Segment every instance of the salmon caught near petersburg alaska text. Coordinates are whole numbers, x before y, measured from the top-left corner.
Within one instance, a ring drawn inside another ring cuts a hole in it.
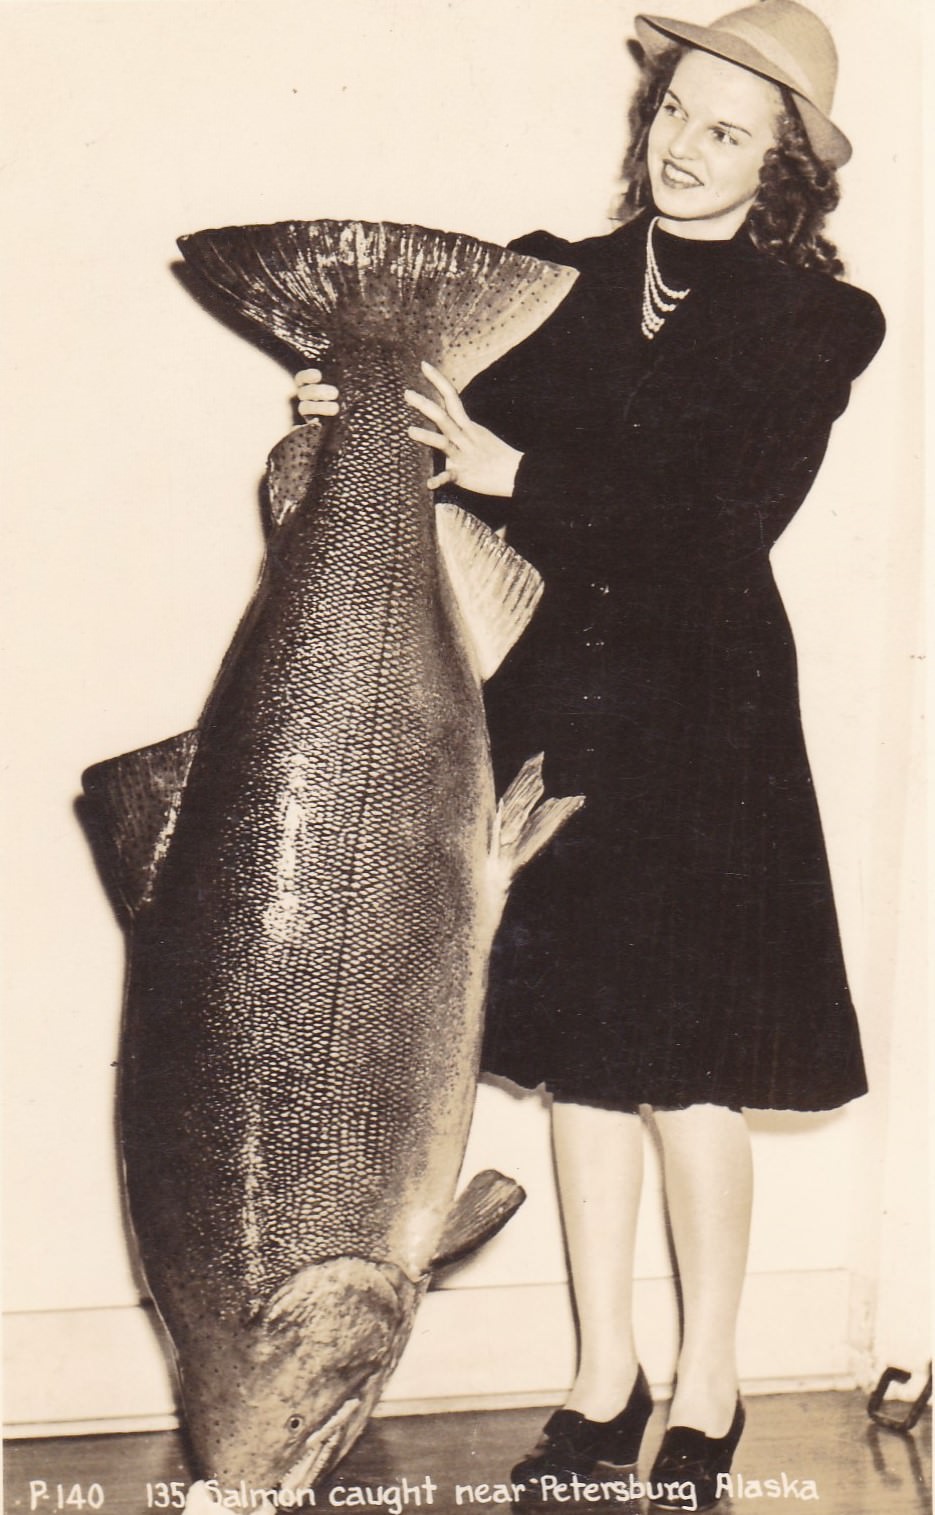
[[[86,821],[129,920],[129,963],[121,1058],[120,1121],[129,1209],[149,1287],[176,1349],[187,1429],[203,1476],[287,1495],[322,1478],[358,1436],[405,1344],[433,1267],[472,1248],[507,1218],[523,1193],[500,1174],[482,1174],[454,1201],[475,1092],[488,956],[510,879],[583,801],[578,797],[542,802],[541,759],[532,759],[496,806],[480,687],[527,625],[542,587],[537,573],[485,526],[431,495],[429,451],[407,437],[406,387],[416,386],[426,357],[459,386],[534,330],[562,301],[576,274],[461,236],[387,224],[294,222],[197,233],[180,241],[186,260],[237,310],[316,363],[325,353],[343,402],[334,422],[299,427],[274,450],[269,469],[270,533],[262,576],[195,731],[94,766],[84,775]]]

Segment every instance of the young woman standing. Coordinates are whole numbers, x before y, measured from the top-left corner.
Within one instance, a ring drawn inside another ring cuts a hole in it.
[[[883,321],[874,299],[840,281],[842,266],[821,231],[851,146],[830,119],[836,72],[835,45],[821,20],[794,0],[760,0],[705,27],[653,15],[636,18],[646,60],[627,161],[626,222],[614,233],[572,244],[542,232],[513,243],[518,251],[576,267],[580,278],[555,316],[458,396],[442,375],[426,367],[434,396],[408,395],[423,420],[409,435],[446,456],[434,486],[456,486],[466,507],[501,528],[547,583],[538,615],[487,691],[491,737],[500,787],[532,752],[544,750],[549,792],[585,792],[587,806],[515,884],[493,956],[485,1068],[529,1089],[544,1084],[552,1096],[556,1166],[580,1338],[578,1372],[565,1406],[550,1417],[538,1446],[513,1470],[519,1482],[633,1466],[653,1403],[636,1355],[632,1318],[633,1255],[642,1172],[641,1105],[651,1107],[663,1148],[665,1184],[682,1292],[683,1333],[668,1428],[649,1480],[656,1505],[680,1510],[710,1507],[743,1429],[734,1344],[751,1215],[751,1154],[742,1108],[814,1110],[834,1108],[866,1090],[858,1031],[845,977],[822,833],[801,731],[793,638],[770,570],[769,551],[809,491],[850,387],[882,341]],[[339,398],[313,369],[298,376],[301,412],[331,414]]]

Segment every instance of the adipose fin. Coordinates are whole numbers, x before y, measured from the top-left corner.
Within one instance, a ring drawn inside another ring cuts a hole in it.
[[[281,526],[305,498],[315,474],[317,461],[324,439],[324,428],[321,422],[314,419],[290,431],[274,446],[267,459],[266,488],[271,521],[276,527]]]

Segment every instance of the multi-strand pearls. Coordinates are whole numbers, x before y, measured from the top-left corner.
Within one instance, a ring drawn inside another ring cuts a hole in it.
[[[689,289],[677,290],[669,288],[662,279],[653,249],[653,231],[659,219],[658,215],[650,221],[647,233],[646,260],[642,306],[641,330],[644,337],[651,341],[663,326],[667,317],[689,293]]]

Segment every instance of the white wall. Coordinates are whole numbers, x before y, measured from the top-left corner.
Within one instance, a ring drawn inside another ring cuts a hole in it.
[[[111,1113],[123,950],[70,806],[86,764],[183,729],[194,721],[254,580],[260,551],[255,492],[266,450],[290,423],[290,376],[202,311],[171,275],[175,236],[204,226],[325,215],[416,221],[502,240],[538,224],[576,236],[604,229],[624,133],[633,4],[623,0],[351,0],[325,7],[307,0],[147,0],[98,3],[1,4],[5,117],[3,321],[11,361],[4,399],[7,722],[5,1296],[12,1367],[7,1411],[22,1423],[162,1412],[167,1406],[159,1368],[128,1375],[147,1403],[121,1401],[128,1373],[120,1353],[147,1353],[119,1212]],[[875,1289],[885,1269],[891,1338],[915,1352],[912,1261],[882,1228],[883,1186],[905,1214],[918,1202],[888,1155],[891,1109],[899,1107],[899,1144],[925,1131],[919,1076],[905,1099],[895,1080],[914,1077],[920,946],[912,924],[917,881],[904,856],[914,678],[920,666],[915,614],[920,540],[920,216],[918,3],[895,0],[882,27],[872,0],[815,0],[837,33],[843,68],[837,115],[856,145],[835,227],[854,280],[877,293],[891,323],[884,351],[857,387],[811,498],[775,556],[802,655],[804,713],[875,1092],[850,1110],[821,1118],[755,1117],[759,1183],[744,1338],[745,1375],[754,1381],[846,1381],[874,1370]],[[570,1367],[571,1343],[543,1110],[485,1089],[470,1156],[518,1171],[534,1197],[504,1235],[449,1282],[520,1325],[527,1366],[516,1395],[557,1392]],[[504,1358],[459,1371],[455,1317],[436,1295],[418,1332],[397,1398],[490,1393],[505,1382]],[[670,1372],[673,1328],[656,1180],[649,1182],[639,1257],[646,1349],[658,1381]],[[39,1339],[64,1342],[64,1311],[72,1314],[63,1372],[92,1355],[104,1398],[84,1378],[55,1405],[30,1377]],[[806,1323],[799,1347],[775,1331],[776,1301],[802,1285]],[[546,1298],[556,1318],[554,1345],[542,1349],[531,1311]],[[683,0],[678,12],[705,21],[724,6]]]

